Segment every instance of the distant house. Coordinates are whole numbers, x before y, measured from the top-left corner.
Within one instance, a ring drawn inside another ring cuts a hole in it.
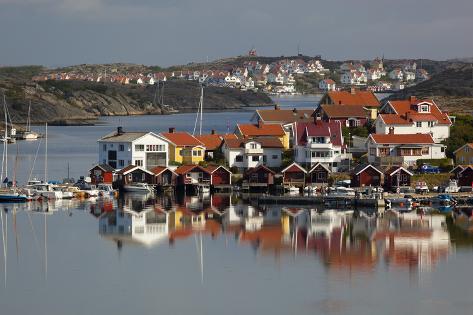
[[[467,143],[454,151],[455,159],[456,164],[473,164],[473,143]]]
[[[319,89],[325,91],[332,91],[336,90],[336,82],[331,79],[326,79],[319,81]]]
[[[329,168],[323,164],[321,163],[317,163],[310,170],[309,169],[307,182],[311,184],[322,185],[327,184],[328,182],[329,176],[331,172]]]
[[[382,180],[383,172],[378,169],[370,164],[360,164],[352,171],[351,182],[352,187],[359,187],[370,186],[377,187],[382,186]]]
[[[168,166],[168,142],[162,136],[149,132],[130,132],[124,131],[122,127],[118,127],[116,131],[108,134],[98,140],[99,150],[99,163],[108,165],[115,169],[120,169],[130,164],[145,168],[146,169],[151,169],[157,166]]]
[[[204,161],[205,153],[206,148],[202,142],[192,135],[186,132],[176,132],[174,128],[169,128],[169,132],[165,133],[161,133],[161,135],[169,144],[169,159],[174,162],[186,164],[197,164],[202,161]]]
[[[283,176],[283,185],[288,186],[302,187],[305,186],[306,181],[306,177],[307,171],[301,166],[295,162],[294,162],[280,172]]]
[[[289,136],[287,132],[283,128],[280,124],[265,124],[260,121],[258,124],[236,124],[235,134],[240,137],[245,138],[270,137],[276,137],[280,140],[283,145],[284,149],[289,149]]]
[[[371,112],[370,119],[376,119],[380,103],[374,93],[370,91],[361,91],[353,88],[349,91],[330,91],[325,94],[321,99],[320,104],[336,105],[355,106],[362,106]]]
[[[281,166],[283,146],[282,142],[276,137],[259,137],[257,138],[251,138],[225,139],[222,148],[226,160],[229,167],[236,167],[240,170],[244,170],[262,165],[276,168]]]
[[[414,95],[406,100],[389,101],[381,107],[380,114],[375,121],[376,131],[377,134],[387,134],[391,132],[395,134],[407,134],[430,133],[436,143],[440,143],[449,137],[450,133],[450,127],[452,123],[447,113],[441,111],[437,105],[433,100],[423,100],[417,99]]]
[[[320,105],[317,109],[314,114],[319,117],[324,121],[328,122],[335,121],[341,121],[342,126],[349,127],[357,127],[366,125],[371,113],[362,106],[355,106],[333,105]]]
[[[418,159],[441,159],[445,158],[445,146],[441,144],[436,144],[430,134],[371,134],[368,138],[367,146],[368,152],[368,162],[372,163],[383,164],[383,160],[386,160],[397,165],[414,166]]]
[[[95,166],[89,171],[91,179],[92,184],[96,185],[97,184],[102,183],[109,184],[113,183],[115,170],[114,168],[107,164],[99,164]]]
[[[384,173],[384,186],[387,191],[391,191],[396,192],[397,188],[411,185],[411,178],[413,174],[405,168],[397,166],[392,167],[387,169]]]
[[[404,78],[404,74],[402,70],[398,68],[397,68],[395,69],[394,69],[388,73],[388,77],[393,80],[395,80],[402,81]]]

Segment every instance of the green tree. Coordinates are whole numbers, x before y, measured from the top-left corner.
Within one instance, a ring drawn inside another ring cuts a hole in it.
[[[450,137],[443,142],[448,147],[446,152],[448,157],[454,157],[453,152],[465,144],[473,141],[473,116],[469,115],[457,115],[456,118],[455,124],[451,127],[450,132]]]

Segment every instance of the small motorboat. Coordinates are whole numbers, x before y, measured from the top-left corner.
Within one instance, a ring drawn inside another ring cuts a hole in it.
[[[452,180],[451,179],[446,187],[445,186],[444,192],[447,193],[458,193],[460,191],[460,187],[458,185],[457,181],[453,179]]]
[[[123,190],[126,192],[132,192],[145,193],[149,193],[153,190],[152,189],[147,183],[132,183],[123,186]]]
[[[15,202],[17,203],[22,202],[26,202],[28,201],[28,197],[26,194],[22,194],[13,190],[11,191],[1,191],[0,194],[0,202],[4,202],[2,203],[9,202]]]
[[[99,195],[102,196],[115,196],[115,195],[117,191],[114,189],[113,188],[111,184],[103,184],[103,183],[97,185],[97,190],[99,191]]]
[[[303,190],[304,190],[304,192],[311,194],[316,193],[317,189],[315,186],[305,186]]]
[[[289,194],[299,194],[300,190],[299,188],[294,186],[290,186],[288,189]]]
[[[354,189],[341,186],[333,188],[332,188],[330,192],[329,191],[329,196],[351,197],[355,197],[356,193]]]

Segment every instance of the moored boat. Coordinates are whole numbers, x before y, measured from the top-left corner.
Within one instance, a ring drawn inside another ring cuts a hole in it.
[[[148,184],[144,183],[132,183],[123,186],[123,190],[126,192],[131,192],[148,193],[152,191],[151,187]]]

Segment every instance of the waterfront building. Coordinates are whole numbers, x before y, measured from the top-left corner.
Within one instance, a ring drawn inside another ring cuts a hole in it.
[[[293,151],[294,149],[294,161],[307,168],[311,168],[318,163],[322,163],[332,171],[336,172],[342,161],[349,159],[352,156],[346,152],[346,146],[343,141],[342,130],[340,121],[335,121],[327,122],[320,120],[315,120],[314,122],[308,123],[294,123],[294,127],[295,133]]]
[[[369,186],[378,187],[382,185],[383,181],[383,172],[374,166],[370,164],[358,164],[353,170],[351,176],[351,187],[360,187]]]
[[[129,184],[136,183],[143,183],[152,184],[154,179],[154,173],[141,167],[133,165],[128,165],[117,172],[117,179],[118,185],[122,187]]]
[[[163,137],[152,132],[132,132],[124,131],[122,127],[118,127],[116,131],[106,135],[98,140],[99,152],[99,164],[106,164],[115,169],[120,169],[130,164],[139,166],[145,169],[151,169],[157,166],[168,166],[168,143]]]
[[[154,168],[150,171],[153,173],[153,179],[152,183],[154,184],[162,187],[167,186],[173,186],[175,187],[177,183],[178,174],[171,169],[167,167],[166,167],[159,166]]]
[[[473,143],[467,143],[454,151],[455,159],[456,164],[462,165],[467,164],[473,164]]]
[[[112,184],[114,180],[115,170],[114,168],[107,164],[98,164],[89,170],[90,177],[91,179],[91,183],[95,185],[102,183],[108,184]]]
[[[242,187],[245,189],[251,190],[252,188],[257,189],[267,189],[274,184],[274,177],[276,173],[274,171],[263,165],[258,166],[253,168],[248,169],[245,173],[243,179],[243,183]]]
[[[206,148],[205,148],[204,144],[195,137],[187,132],[179,132],[175,131],[175,128],[169,128],[169,132],[161,133],[161,136],[168,142],[169,150],[169,160],[175,162],[185,164],[197,164],[200,162],[204,161]]]
[[[394,165],[415,166],[418,159],[441,159],[445,158],[445,146],[441,144],[436,144],[430,134],[391,134],[371,134],[368,138],[367,144],[368,154],[368,162],[378,165],[384,165],[389,164]]]
[[[331,173],[330,169],[328,167],[321,163],[316,163],[308,172],[308,174],[307,183],[315,185],[327,185],[328,183],[329,177]]]
[[[460,186],[464,186],[473,187],[473,167],[472,165],[468,165],[470,166],[466,166],[458,175],[459,183]]]
[[[391,132],[395,134],[408,134],[427,133],[431,134],[436,144],[448,139],[450,134],[450,127],[452,123],[447,113],[441,111],[437,105],[433,100],[423,100],[417,99],[414,95],[407,100],[389,101],[382,106],[380,110],[380,114],[375,122],[376,134],[387,134]]]
[[[295,162],[294,162],[288,166],[281,171],[281,173],[283,176],[283,185],[286,186],[304,187],[306,183],[306,177],[307,171],[301,166]]]
[[[410,171],[403,167],[399,166],[394,166],[387,169],[384,173],[384,186],[386,191],[391,191],[396,192],[397,188],[407,186],[408,188],[411,184],[411,177],[414,175]]]
[[[228,167],[236,167],[242,171],[261,165],[265,165],[269,167],[276,168],[280,167],[282,162],[282,157],[283,145],[279,138],[275,137],[259,137],[255,138],[225,139],[222,148]]]

